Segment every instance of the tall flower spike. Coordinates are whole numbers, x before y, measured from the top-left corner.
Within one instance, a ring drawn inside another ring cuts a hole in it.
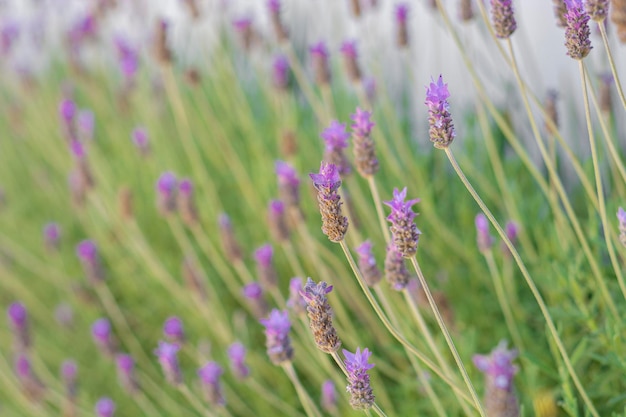
[[[283,55],[277,55],[274,59],[272,66],[272,81],[275,88],[280,91],[285,91],[288,89],[290,80],[289,75],[290,66],[287,58]]]
[[[374,364],[367,363],[372,353],[366,348],[361,351],[359,347],[354,354],[344,349],[343,353],[345,357],[345,364],[348,375],[347,377],[348,381],[347,391],[351,394],[350,404],[354,409],[361,410],[365,410],[371,408],[374,403],[375,399],[370,383],[370,377],[367,371],[374,367]]]
[[[79,136],[82,140],[93,140],[95,123],[95,117],[93,112],[89,109],[85,109],[79,111],[76,118],[76,123]]]
[[[289,335],[291,324],[286,310],[273,309],[270,313],[268,318],[261,319],[260,323],[265,326],[266,343],[267,353],[273,364],[278,365],[292,360],[294,353]]]
[[[608,13],[609,5],[609,0],[586,0],[584,5],[586,11],[592,20],[599,22],[601,22],[606,19]]]
[[[177,197],[177,207],[183,221],[187,226],[192,227],[198,223],[198,212],[195,204],[194,195],[194,188],[193,183],[189,178],[184,178],[179,182]]]
[[[477,233],[477,246],[480,252],[484,253],[490,250],[493,245],[494,241],[493,237],[489,233],[489,222],[484,214],[480,213],[475,218],[475,225]]]
[[[124,389],[129,395],[135,395],[139,390],[139,386],[136,378],[135,369],[135,363],[132,356],[127,354],[120,354],[116,356],[116,362],[118,381]]]
[[[239,36],[241,44],[245,50],[249,50],[252,44],[253,39],[254,35],[252,27],[252,18],[248,16],[246,16],[235,19],[232,23],[235,30]]]
[[[94,341],[103,354],[107,356],[111,356],[115,353],[116,347],[111,330],[111,325],[108,319],[102,318],[95,321],[92,325],[91,329],[92,337]]]
[[[335,387],[333,381],[329,379],[322,383],[321,392],[321,405],[323,410],[333,415],[337,414],[337,395]]]
[[[348,139],[350,135],[346,130],[345,124],[342,124],[335,120],[333,120],[327,128],[320,135],[325,141],[325,147],[324,160],[336,166],[340,175],[344,176],[351,173],[351,166],[345,155],[344,150],[348,145]]]
[[[337,336],[336,331],[332,322],[332,310],[327,299],[327,294],[331,292],[333,287],[322,281],[316,284],[311,278],[308,278],[301,295],[307,303],[307,311],[310,321],[310,326],[316,343],[319,349],[326,353],[333,353],[337,351],[341,345],[341,342]]]
[[[626,211],[621,207],[619,207],[617,212],[617,216],[619,224],[618,228],[619,228],[620,233],[619,237],[620,241],[625,248],[626,246]]]
[[[448,99],[450,95],[446,84],[443,83],[441,74],[436,83],[432,79],[430,84],[427,88],[425,105],[427,105],[429,114],[428,123],[429,121],[429,136],[435,147],[439,149],[447,148],[452,142],[455,136],[455,132],[454,127],[449,109]]]
[[[313,70],[316,82],[319,86],[328,86],[331,80],[331,76],[328,62],[329,54],[326,46],[324,42],[321,41],[316,44],[312,45],[309,50]]]
[[[246,350],[243,344],[239,342],[235,342],[228,347],[227,353],[230,361],[230,365],[231,369],[237,378],[244,379],[249,376],[250,372],[249,367],[245,364],[245,360]]]
[[[265,299],[263,289],[261,285],[257,282],[252,282],[245,285],[243,288],[242,292],[244,296],[249,302],[250,307],[255,318],[259,319],[267,315],[268,307],[267,303]]]
[[[273,200],[269,202],[268,213],[268,227],[274,240],[280,243],[284,243],[288,241],[289,237],[289,228],[287,224],[287,220],[285,210],[285,204],[280,200]]]
[[[230,217],[227,214],[223,213],[218,217],[218,222],[222,246],[228,260],[234,263],[242,260],[242,250],[235,235]]]
[[[566,27],[567,25],[567,21],[565,17],[565,15],[567,12],[567,7],[565,3],[565,0],[553,0],[554,5],[553,7],[555,16],[557,19],[557,26],[562,27]]]
[[[161,341],[160,340],[157,348],[154,352],[158,359],[168,383],[174,386],[179,386],[182,382],[182,375],[179,364],[177,353],[180,348],[177,344],[173,344]]]
[[[345,41],[342,45],[340,50],[342,54],[343,58],[344,65],[346,73],[351,82],[355,83],[355,84],[359,82],[361,78],[361,73],[358,64],[357,59],[358,55],[355,41]]]
[[[592,48],[590,40],[590,29],[588,23],[590,19],[589,15],[585,12],[582,0],[566,0],[567,12],[565,15],[566,22],[565,35],[565,45],[567,49],[567,55],[576,60],[581,60],[587,56]]]
[[[496,37],[503,39],[509,38],[516,29],[517,27],[512,5],[512,0],[491,0],[491,7],[492,23]]]
[[[113,400],[107,397],[103,397],[98,400],[95,406],[95,412],[98,417],[113,417],[115,413],[116,406]]]
[[[148,133],[146,129],[142,127],[136,127],[131,134],[131,138],[133,143],[143,157],[147,156],[150,152],[149,138]]]
[[[390,229],[392,236],[392,242],[397,251],[405,258],[410,258],[416,254],[419,237],[421,233],[415,224],[414,219],[417,214],[412,211],[412,206],[420,201],[419,199],[405,201],[407,193],[406,187],[400,192],[396,187],[393,192],[393,199],[383,203],[391,208],[391,214],[386,218],[391,224]]]
[[[61,234],[60,226],[54,222],[50,222],[45,225],[43,229],[44,242],[45,246],[48,250],[53,250],[58,248]]]
[[[367,240],[355,249],[359,256],[358,259],[358,265],[363,275],[363,277],[368,286],[373,287],[381,281],[381,273],[376,263],[376,260],[372,252],[373,243],[369,240]]]
[[[305,313],[307,304],[306,302],[300,294],[303,290],[302,279],[301,277],[295,277],[290,280],[289,291],[289,298],[287,301],[287,307],[292,311],[293,315],[298,316]]]
[[[463,22],[467,22],[472,20],[474,16],[474,13],[472,4],[473,0],[460,0],[460,6],[459,4],[460,14],[460,18]]]
[[[322,231],[333,242],[340,242],[344,239],[348,226],[348,219],[342,215],[340,197],[337,191],[341,185],[341,181],[337,167],[331,164],[322,161],[319,173],[311,173],[310,176],[318,193],[317,198],[322,219]]]
[[[297,172],[293,166],[286,162],[279,160],[275,162],[275,171],[277,176],[280,199],[290,209],[299,209],[300,198],[299,189],[300,180],[299,180]]]
[[[173,343],[179,344],[183,344],[186,340],[183,323],[179,317],[175,316],[171,316],[166,319],[163,326],[163,334],[167,340]]]
[[[267,6],[270,14],[270,18],[277,40],[282,43],[288,40],[288,31],[284,26],[281,19],[280,12],[281,7],[280,0],[267,0]]]
[[[395,9],[396,31],[396,40],[398,47],[402,48],[406,48],[409,43],[409,38],[407,25],[408,11],[408,5],[403,3],[396,5]]]
[[[513,245],[517,244],[517,240],[519,232],[519,226],[513,221],[508,221],[505,226],[505,231],[506,235]],[[511,253],[508,248],[503,241],[501,244],[501,249],[503,253],[506,257],[511,257]]]
[[[621,43],[626,43],[626,0],[615,0],[611,2],[611,20],[614,24],[617,32],[618,37]]]
[[[514,390],[513,381],[513,377],[518,371],[518,367],[511,362],[516,358],[517,354],[516,350],[507,350],[507,345],[506,341],[502,341],[498,345],[489,355],[474,355],[473,360],[476,367],[485,374],[485,394],[484,405],[487,416],[504,417],[515,417],[519,416],[519,404]]]
[[[25,306],[20,302],[14,302],[7,308],[7,314],[12,331],[14,335],[14,347],[17,352],[23,351],[27,349],[31,346],[31,342],[28,319],[28,312]]]
[[[176,176],[172,172],[168,171],[161,174],[156,183],[157,200],[156,203],[158,210],[162,216],[167,216],[175,212],[176,208],[176,202],[177,180]]]
[[[258,279],[265,288],[268,289],[276,286],[278,282],[278,277],[275,269],[273,265],[273,248],[271,244],[266,244],[255,250],[254,255],[256,263]]]
[[[221,366],[215,362],[209,362],[197,371],[203,390],[207,402],[215,406],[222,406],[227,405],[221,389],[220,378],[223,373],[223,370]]]
[[[91,240],[85,240],[76,245],[76,252],[77,256],[81,262],[84,271],[88,281],[92,284],[97,284],[104,280],[104,271],[101,264],[98,248],[96,244]]]
[[[384,266],[385,278],[394,290],[401,291],[405,289],[409,283],[410,275],[406,266],[404,257],[398,251],[392,243],[387,248],[386,256]]]
[[[33,401],[38,402],[43,399],[45,388],[43,384],[33,371],[30,360],[27,355],[23,353],[19,353],[16,358],[14,363],[16,376],[22,391],[27,398]]]
[[[375,124],[371,120],[371,113],[367,111],[357,108],[355,114],[351,115],[353,122],[352,127],[353,148],[356,168],[360,175],[366,178],[375,174],[379,169],[379,163],[375,151],[374,143],[371,137],[371,131]]]
[[[73,403],[76,399],[77,395],[76,380],[77,382],[78,367],[77,363],[73,360],[70,359],[63,362],[61,366],[61,379],[63,383],[65,390],[65,394],[68,401]]]

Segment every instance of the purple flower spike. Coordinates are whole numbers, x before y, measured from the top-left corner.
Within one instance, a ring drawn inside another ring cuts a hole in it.
[[[84,158],[86,154],[85,148],[84,147],[82,143],[78,140],[72,140],[70,143],[70,149],[72,154],[75,158],[79,160]]]
[[[272,263],[273,253],[273,249],[271,244],[265,244],[257,249],[254,253],[254,258],[258,264],[264,267],[270,267]]]
[[[224,406],[226,402],[222,393],[220,382],[220,378],[223,373],[223,370],[221,366],[215,362],[209,362],[198,370],[197,373],[202,384],[206,399],[210,404],[218,406]]]
[[[72,126],[73,124],[77,109],[75,103],[70,99],[65,99],[60,102],[59,107],[59,114],[66,127]]]
[[[626,211],[621,207],[619,207],[617,213],[617,217],[619,224],[618,229],[620,232],[620,236],[619,234],[620,241],[625,248],[626,246]]]
[[[373,243],[369,240],[367,240],[355,249],[359,256],[358,261],[359,269],[362,271],[363,277],[368,286],[373,287],[381,281],[381,273],[376,263],[376,260],[372,252]]]
[[[342,203],[339,195],[337,191],[341,184],[341,181],[338,169],[334,164],[322,161],[319,172],[309,174],[318,193],[317,197],[322,219],[322,232],[333,242],[339,242],[343,240],[347,231],[348,225],[348,219],[342,215],[341,208]]]
[[[183,325],[182,321],[179,317],[173,316],[166,319],[163,326],[163,331],[165,338],[172,342],[176,343],[181,344],[185,341],[185,334]]]
[[[449,110],[449,106],[448,99],[450,95],[447,85],[443,83],[441,74],[436,83],[432,79],[430,84],[427,88],[425,105],[427,105],[429,114],[429,136],[435,147],[441,149],[447,148],[451,143],[455,136],[454,128]]]
[[[517,28],[517,26],[513,11],[512,0],[491,0],[491,7],[492,23],[496,37],[503,39],[509,38]]]
[[[81,139],[86,140],[93,140],[94,131],[95,123],[95,117],[93,112],[89,109],[85,109],[79,111],[76,118],[76,122]]]
[[[326,145],[325,149],[324,160],[337,166],[340,175],[348,175],[352,170],[343,150],[348,147],[348,139],[350,135],[346,130],[345,124],[342,124],[335,120],[333,120],[329,126],[320,135],[324,140]]]
[[[54,222],[50,222],[45,225],[43,229],[43,233],[45,246],[49,249],[54,249],[58,247],[61,233],[60,226]]]
[[[98,417],[113,417],[115,412],[116,406],[112,399],[107,397],[103,397],[98,400],[95,407],[95,411]]]
[[[283,55],[277,55],[274,59],[272,67],[272,79],[274,87],[280,90],[285,90],[288,88],[290,79],[289,78],[289,73],[290,65],[288,59]]]
[[[352,125],[355,163],[357,170],[362,177],[368,177],[373,175],[379,170],[379,164],[375,152],[374,143],[371,137],[371,131],[375,124],[371,120],[371,113],[367,111],[357,108],[356,113],[350,116],[354,123]]]
[[[502,341],[498,345],[489,355],[474,355],[472,359],[475,365],[481,372],[485,374],[486,386],[484,404],[487,415],[502,415],[501,410],[507,410],[506,416],[514,416],[519,415],[519,406],[513,385],[513,377],[518,371],[518,367],[512,363],[517,356],[517,351],[513,350],[507,350],[507,345],[506,341]]]
[[[268,226],[273,238],[274,239],[279,242],[286,242],[289,238],[289,226],[288,228],[285,208],[285,204],[280,200],[272,200],[269,205],[268,212]]]
[[[409,9],[408,10],[408,5],[403,3],[404,4],[400,4],[396,5],[395,10],[395,16],[397,23],[402,24],[406,23]]]
[[[581,60],[587,56],[592,48],[590,40],[590,29],[588,23],[591,17],[585,12],[582,0],[565,0],[567,11],[565,15],[566,22],[565,35],[565,45],[567,49],[567,55],[574,59]]]
[[[132,356],[127,354],[120,354],[116,356],[116,363],[118,379],[123,388],[125,389],[128,394],[133,395],[137,393],[139,389],[135,374],[135,362]]]
[[[345,41],[342,45],[340,49],[341,53],[345,56],[350,58],[353,59],[357,58],[358,53],[357,55],[356,41]]]
[[[281,4],[279,0],[268,0],[266,3],[270,14],[270,18],[276,37],[279,42],[285,42],[288,38],[288,33],[286,29],[282,23],[280,14],[281,10]]]
[[[7,308],[7,314],[12,331],[14,335],[14,343],[16,351],[22,351],[28,349],[31,345],[31,339],[29,330],[28,315],[26,307],[20,302],[14,302]]]
[[[508,221],[505,226],[505,233],[508,238],[514,246],[516,244],[519,232],[519,226],[513,221]],[[501,248],[505,256],[510,257],[511,254],[507,246],[502,241]]]
[[[267,315],[268,308],[267,303],[264,297],[263,287],[259,283],[255,282],[251,282],[243,287],[242,292],[244,296],[249,302],[250,307],[254,316],[258,319]]]
[[[158,347],[154,352],[157,357],[165,375],[167,382],[174,386],[179,386],[182,382],[182,376],[178,360],[177,353],[180,348],[179,345],[160,341]]]
[[[157,207],[160,213],[164,216],[174,213],[176,209],[176,198],[177,178],[172,172],[168,171],[161,174],[156,183],[157,199]]]
[[[294,167],[283,161],[279,160],[275,162],[275,170],[278,181],[278,186],[280,198],[288,208],[294,209],[299,208],[300,197],[299,192],[299,187],[300,181],[297,173]]]
[[[177,206],[181,217],[184,223],[190,227],[192,227],[198,223],[198,213],[193,196],[194,188],[193,183],[189,178],[185,178],[180,181],[178,188],[178,193]]]
[[[358,53],[357,52],[356,41],[345,41],[342,45],[340,50],[343,56],[344,67],[350,81],[354,83],[358,83],[361,78],[361,72],[357,60]]]
[[[331,76],[328,61],[329,57],[329,53],[325,43],[321,41],[309,47],[309,51],[312,63],[313,70],[315,77],[316,83],[321,86],[327,86],[330,84]]]
[[[295,277],[290,280],[289,291],[289,298],[287,301],[287,306],[296,316],[305,313],[307,304],[306,302],[301,295],[300,295],[303,289],[302,278],[298,277]]]
[[[280,12],[281,4],[280,5],[280,0],[268,0],[267,2],[267,6],[270,11],[273,12],[277,13]]]
[[[272,309],[268,318],[261,319],[260,323],[265,326],[266,342],[267,353],[270,359],[276,366],[292,360],[294,354],[289,335],[291,324],[287,310]]]
[[[246,350],[243,344],[239,342],[235,342],[228,347],[227,353],[230,361],[230,365],[231,369],[238,379],[244,379],[249,376],[250,372],[249,367],[245,364],[245,360]]]
[[[609,6],[609,0],[587,0],[585,3],[585,7],[586,11],[592,20],[599,22],[605,20],[608,14]]]
[[[415,199],[405,201],[407,193],[406,186],[401,192],[396,188],[393,192],[393,199],[383,203],[391,208],[391,213],[386,219],[391,223],[390,230],[392,234],[392,242],[396,249],[403,257],[410,258],[416,254],[419,237],[421,233],[415,224],[414,219],[417,214],[412,211],[412,206],[421,200]]]
[[[367,363],[372,353],[366,348],[361,351],[359,347],[354,354],[344,349],[343,353],[345,357],[345,363],[348,374],[348,383],[347,390],[351,395],[350,404],[354,409],[363,410],[369,409],[374,403],[375,398],[370,383],[370,377],[367,372],[374,367],[374,364]]]
[[[103,353],[108,356],[112,355],[115,351],[115,346],[112,335],[111,330],[111,325],[108,319],[102,318],[96,321],[92,324],[91,331],[93,340]]]
[[[273,249],[271,244],[266,244],[254,251],[254,257],[257,264],[257,274],[260,281],[265,288],[275,287],[278,281],[278,277],[272,262],[273,256]]]
[[[337,395],[334,383],[330,379],[323,382],[321,389],[321,403],[322,409],[331,414],[336,414],[337,408]]]
[[[15,373],[24,394],[31,400],[37,402],[41,400],[43,396],[45,388],[43,384],[38,378],[33,371],[30,360],[26,354],[22,353],[19,353],[15,359],[14,365]]]
[[[477,232],[477,244],[478,248],[481,253],[485,253],[490,250],[494,242],[493,237],[489,233],[489,222],[484,214],[480,213],[475,218],[475,224]]]
[[[409,42],[408,35],[407,21],[409,8],[407,4],[402,3],[395,6],[396,33],[396,39],[397,45],[401,48],[407,47]]]
[[[88,281],[93,284],[97,284],[104,279],[104,272],[100,262],[99,252],[96,244],[91,240],[85,240],[76,245],[76,252],[77,256],[81,262],[84,271]]]
[[[70,359],[63,362],[61,366],[61,378],[65,388],[67,398],[71,399],[71,400],[75,399],[77,394],[76,389],[76,385],[78,370],[78,366],[75,361]]]
[[[306,284],[300,294],[307,304],[307,311],[310,321],[310,327],[314,337],[315,342],[320,350],[326,353],[333,353],[337,351],[342,344],[338,337],[332,322],[332,310],[328,302],[327,295],[334,288],[323,281],[316,283],[309,277]]]
[[[397,250],[393,244],[390,244],[387,249],[384,266],[386,279],[393,289],[397,291],[403,291],[407,286],[410,279],[410,275],[406,266],[405,260],[401,253]]]
[[[131,138],[133,143],[144,157],[149,153],[149,138],[148,133],[146,129],[142,127],[136,127],[131,134]]]
[[[313,181],[314,187],[319,191],[324,190],[332,193],[338,190],[341,184],[341,180],[338,169],[335,165],[328,163],[322,161],[320,168],[319,173],[314,173],[308,174]]]
[[[237,32],[242,33],[246,31],[250,30],[252,23],[252,18],[248,16],[244,16],[233,20],[232,22],[233,26]]]

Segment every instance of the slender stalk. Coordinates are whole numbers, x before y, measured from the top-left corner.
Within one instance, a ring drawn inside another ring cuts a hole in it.
[[[321,413],[303,386],[296,373],[292,363],[288,362],[282,365],[283,369],[290,379],[292,383],[296,389],[299,399],[303,406],[308,417],[322,417]]]
[[[384,214],[381,200],[376,182],[373,176],[368,176],[367,179],[368,183],[374,202],[380,226],[386,243],[390,242],[390,236]]]
[[[445,153],[457,174],[467,189],[496,230],[503,241],[511,253],[536,301],[548,326],[549,331],[556,345],[563,360],[567,370],[588,409],[594,417],[599,417],[598,412],[588,396],[576,373],[558,332],[545,302],[515,247],[510,240],[489,209],[482,200],[462,171],[450,149],[446,148]]]
[[[179,387],[179,390],[184,396],[191,406],[198,412],[202,415],[209,417],[215,417],[215,414],[211,411],[199,401],[195,395],[190,391],[187,385],[183,384]]]
[[[450,334],[437,306],[430,290],[427,282],[418,264],[415,256],[409,258],[416,272],[421,285],[426,295],[436,320],[439,326],[458,367],[465,383],[477,407],[477,409],[482,417],[486,417],[486,413],[482,406],[475,389],[471,381]]]
[[[604,22],[597,22],[602,38],[604,46],[605,47],[611,70],[615,83],[617,91],[623,106],[624,110],[626,110],[626,97],[622,88],[620,80],[616,68],[612,53],[609,44],[606,29]]]
[[[606,213],[605,199],[597,151],[597,146],[593,130],[589,106],[586,76],[586,68],[582,60],[579,60],[579,66],[584,103],[586,121],[591,151],[597,193],[599,205],[599,212],[604,236],[612,265],[618,280],[619,285],[623,295],[626,299],[626,286],[622,273],[622,269],[617,259],[614,251],[611,233]]]

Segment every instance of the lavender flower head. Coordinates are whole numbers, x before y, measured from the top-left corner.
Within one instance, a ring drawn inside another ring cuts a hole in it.
[[[128,85],[131,84],[137,72],[139,64],[139,58],[137,50],[131,46],[127,39],[120,36],[118,36],[113,40],[117,51],[119,67],[122,74]]]
[[[78,367],[77,363],[73,360],[69,359],[63,362],[61,366],[61,377],[63,381],[66,385],[75,383],[76,379],[77,379]]]
[[[350,404],[354,409],[361,410],[365,410],[371,408],[374,403],[375,399],[370,383],[370,377],[367,372],[376,365],[368,363],[371,353],[366,347],[362,352],[358,347],[354,354],[344,349],[343,353],[345,357],[345,363],[348,374],[348,383],[347,390],[351,395]]]
[[[280,0],[268,0],[266,4],[270,14],[270,18],[276,37],[280,43],[288,40],[288,33],[282,23],[280,14],[281,10],[281,5]]]
[[[367,111],[357,108],[355,114],[351,115],[353,122],[352,126],[353,148],[356,168],[360,175],[366,178],[375,174],[379,169],[379,163],[375,151],[374,143],[371,137],[371,131],[375,124],[371,119],[371,113]]]
[[[373,287],[381,281],[381,273],[376,263],[376,260],[372,252],[373,243],[369,240],[367,240],[356,248],[356,251],[358,255],[358,265],[363,275],[363,277],[368,286]]]
[[[439,149],[447,148],[452,142],[455,136],[455,132],[449,108],[448,99],[450,95],[447,85],[443,83],[441,74],[436,83],[431,78],[431,83],[427,88],[425,105],[427,105],[429,114],[429,136],[435,147]]]
[[[508,221],[505,226],[505,233],[507,237],[511,242],[514,246],[516,244],[519,232],[519,226],[513,221]],[[502,251],[505,255],[505,256],[510,257],[511,253],[506,245],[502,241],[501,247]]]
[[[84,158],[86,154],[85,147],[79,140],[75,139],[70,142],[70,150],[73,156],[78,160],[80,160]]]
[[[414,219],[417,214],[413,212],[412,206],[421,200],[415,199],[405,201],[407,193],[406,186],[401,192],[396,187],[393,192],[393,199],[383,203],[391,208],[391,212],[387,219],[391,224],[390,229],[392,236],[392,242],[397,251],[405,258],[410,258],[416,254],[419,237],[421,233],[415,224]]]
[[[276,366],[292,360],[294,354],[289,335],[291,324],[287,310],[272,309],[268,318],[261,319],[260,323],[265,326],[266,342],[267,353],[270,359]]]
[[[25,306],[20,302],[14,302],[7,308],[7,314],[12,331],[14,335],[14,345],[16,351],[22,351],[29,348],[31,345],[31,340],[28,319],[28,312]]]
[[[272,70],[272,79],[274,87],[282,91],[286,90],[288,88],[290,80],[289,77],[289,71],[290,67],[288,59],[283,55],[278,55],[273,59]]]
[[[409,42],[408,35],[407,21],[409,8],[407,4],[404,3],[396,5],[395,9],[396,33],[396,41],[398,46],[402,48],[407,47]]]
[[[516,29],[517,27],[512,5],[512,0],[491,0],[491,7],[492,23],[496,37],[503,39],[509,38]]]
[[[143,156],[147,155],[149,151],[149,138],[148,133],[146,129],[142,127],[136,127],[133,131],[131,135],[131,139],[134,144]]]
[[[387,248],[387,250],[384,265],[385,278],[394,290],[401,291],[407,287],[410,279],[410,275],[406,266],[405,260],[401,253],[396,248],[392,242]]]
[[[322,383],[321,392],[321,405],[323,410],[331,414],[336,414],[337,410],[337,395],[335,387],[333,381],[329,379]]]
[[[619,207],[617,213],[617,217],[619,224],[618,228],[619,226],[620,236],[619,234],[620,241],[625,248],[626,246],[626,211],[621,207]]]
[[[83,267],[87,280],[93,284],[97,284],[103,280],[104,280],[104,271],[100,262],[100,258],[97,246],[92,240],[82,240],[76,247],[76,253]]]
[[[489,233],[489,222],[484,214],[480,213],[475,218],[475,225],[477,233],[477,246],[480,252],[484,253],[490,250],[494,242],[493,237]]]
[[[226,213],[221,213],[218,219],[218,223],[223,249],[229,261],[234,262],[239,262],[243,259],[242,250],[236,237],[230,218]]]
[[[34,401],[40,401],[42,398],[44,393],[45,387],[35,374],[32,368],[30,360],[27,355],[23,353],[19,353],[15,359],[14,366],[16,376],[21,386],[21,388],[26,397]]]
[[[206,399],[210,404],[218,406],[224,406],[226,402],[222,393],[220,382],[220,378],[223,373],[223,370],[221,366],[215,362],[209,362],[199,369],[197,373],[202,384]]]
[[[340,176],[337,167],[333,164],[322,161],[320,168],[319,173],[311,173],[310,177],[313,181],[314,186],[318,192],[318,202],[322,219],[322,232],[333,242],[340,242],[344,239],[348,226],[348,221],[346,217],[342,215],[340,197],[337,191],[341,184]]]
[[[257,266],[257,274],[260,281],[265,288],[276,287],[278,280],[277,274],[272,262],[273,256],[273,248],[271,244],[265,244],[254,251],[254,256]]]
[[[275,171],[277,176],[280,198],[288,208],[298,208],[300,200],[299,189],[300,180],[296,171],[295,168],[286,162],[279,160],[275,162]]]
[[[182,321],[179,317],[171,316],[166,319],[163,326],[163,333],[166,339],[167,339],[171,342],[180,344],[184,343],[185,339],[185,335],[184,328]]]
[[[260,318],[267,315],[268,308],[267,303],[264,297],[263,287],[257,282],[252,282],[245,285],[243,288],[242,292],[244,296],[248,301],[253,313],[256,318]]]
[[[316,343],[319,349],[326,353],[333,353],[337,351],[342,344],[338,337],[332,322],[332,310],[328,302],[327,295],[334,288],[323,281],[316,284],[310,277],[308,280],[300,294],[307,303],[307,311],[310,321],[310,326]]]
[[[346,130],[345,124],[342,124],[335,120],[333,120],[327,128],[319,135],[325,140],[325,149],[324,160],[337,166],[340,175],[344,176],[350,174],[351,168],[349,163],[344,153],[344,149],[348,147],[348,139],[350,135]]]
[[[609,0],[587,0],[584,2],[586,11],[592,20],[599,22],[605,20],[608,14],[609,6]]]
[[[193,182],[189,178],[184,178],[180,180],[178,187],[177,205],[180,215],[183,221],[187,226],[192,227],[196,225],[199,219],[197,210],[193,196],[194,190]]]
[[[519,415],[519,406],[513,385],[513,377],[518,371],[518,367],[511,362],[517,357],[517,351],[513,350],[507,350],[507,345],[506,341],[502,341],[498,345],[489,355],[473,355],[473,361],[476,367],[485,374],[486,383],[486,387],[484,403],[487,415],[503,417],[515,417]]]
[[[231,369],[238,379],[244,379],[249,376],[250,372],[249,367],[245,364],[245,360],[246,350],[243,344],[239,342],[235,342],[228,347],[227,353],[230,361],[230,365]]]
[[[79,111],[76,118],[76,122],[80,136],[84,140],[91,140],[93,139],[95,123],[95,117],[93,112],[89,109],[85,109]]]
[[[234,29],[238,33],[239,37],[244,49],[247,50],[251,47],[253,39],[252,18],[248,16],[244,16],[236,19],[232,22]]]
[[[50,222],[45,225],[43,229],[43,234],[45,246],[49,249],[53,249],[58,247],[61,233],[60,226],[54,222]]]
[[[268,226],[272,236],[277,242],[286,242],[289,238],[289,228],[287,224],[287,220],[285,210],[285,204],[280,200],[273,200],[269,202],[268,213]]]
[[[102,318],[95,321],[92,325],[91,329],[92,337],[94,341],[99,348],[104,354],[109,356],[113,354],[115,350],[115,346],[112,335],[111,330],[111,325],[108,319]]]
[[[157,207],[160,213],[165,216],[173,213],[176,209],[176,200],[177,178],[172,172],[168,171],[161,174],[156,183],[157,199]]]
[[[287,307],[291,310],[294,315],[298,316],[306,312],[307,303],[300,294],[303,289],[302,277],[294,277],[290,280],[289,289],[289,297],[287,301]]]
[[[179,386],[182,382],[182,376],[178,360],[177,352],[180,348],[180,345],[159,341],[159,344],[157,348],[154,352],[158,359],[166,378],[167,382],[174,386]]]
[[[115,412],[116,406],[113,400],[107,397],[103,397],[98,400],[95,406],[95,411],[98,417],[113,417]]]
[[[135,372],[135,362],[132,356],[127,354],[120,354],[116,356],[116,363],[118,379],[123,388],[125,389],[128,394],[133,395],[139,391],[139,387],[136,379]]]
[[[351,82],[357,83],[361,78],[361,72],[358,65],[357,59],[358,53],[357,55],[356,41],[346,41],[341,45],[340,51],[343,56],[345,70]]]
[[[565,45],[567,49],[567,55],[576,60],[581,60],[587,56],[592,48],[590,40],[590,29],[588,23],[590,19],[589,15],[585,12],[582,0],[565,0],[568,12],[564,15],[567,23],[565,30]]]
[[[328,86],[330,83],[331,77],[328,60],[329,58],[329,53],[325,43],[321,41],[309,47],[309,51],[316,82],[319,86]]]
[[[62,121],[66,127],[72,127],[73,125],[77,110],[74,101],[70,99],[65,99],[60,102],[59,107],[59,115]]]

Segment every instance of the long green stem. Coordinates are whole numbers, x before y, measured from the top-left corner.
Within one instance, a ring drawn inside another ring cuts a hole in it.
[[[390,239],[389,231],[387,225],[384,214],[381,200],[376,182],[373,176],[369,176],[367,179],[375,206],[380,226],[386,243],[388,243]]]
[[[321,413],[306,391],[298,377],[296,372],[291,362],[288,362],[282,365],[283,369],[290,379],[296,390],[298,396],[308,417],[322,417]]]
[[[605,22],[597,22],[598,26],[600,30],[603,41],[605,47],[611,70],[619,97],[620,97],[623,108],[626,110],[626,97],[622,88],[619,76],[617,72],[615,64],[611,50],[609,45],[608,38],[606,30]]]
[[[491,212],[482,200],[462,171],[450,149],[446,148],[445,153],[455,171],[467,189],[496,230],[503,241],[511,253],[536,301],[540,309],[548,327],[550,333],[559,351],[568,372],[587,407],[594,417],[599,417],[598,412],[588,396],[576,373],[550,314],[547,306],[537,287],[529,273],[517,250]]]

